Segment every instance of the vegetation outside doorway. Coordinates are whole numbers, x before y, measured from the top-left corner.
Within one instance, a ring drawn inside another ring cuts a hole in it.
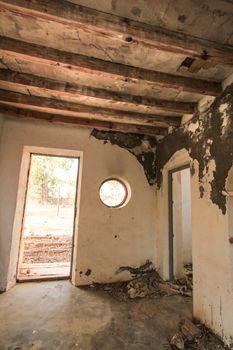
[[[30,153],[30,161],[24,207],[19,256],[18,263],[17,277],[18,281],[50,278],[69,278],[71,269],[74,225],[76,209],[76,193],[79,165],[79,158],[44,154]]]

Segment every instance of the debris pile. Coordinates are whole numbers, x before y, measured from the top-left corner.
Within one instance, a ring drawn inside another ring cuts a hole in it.
[[[189,350],[193,349],[200,350],[221,350],[228,349],[228,347],[224,346],[223,342],[206,327],[199,323],[195,324],[189,320],[185,319],[180,322],[179,327],[179,331],[174,334],[170,339],[170,345],[171,349],[176,350]]]
[[[94,284],[89,287],[94,288],[101,289],[107,292],[112,296],[120,301],[124,301],[132,299],[148,297],[154,298],[158,297],[175,295],[177,294],[190,295],[182,290],[182,293],[178,287],[176,283],[172,283],[163,281],[156,270],[150,270],[139,274],[139,275],[130,281],[105,284]]]
[[[184,270],[185,269],[182,277],[178,279],[177,279],[173,282],[170,283],[170,286],[174,289],[175,289],[181,294],[187,296],[192,296],[193,286],[193,281],[192,264],[188,264],[184,266]]]

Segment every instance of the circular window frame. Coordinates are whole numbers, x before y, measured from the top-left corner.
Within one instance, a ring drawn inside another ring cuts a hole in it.
[[[127,205],[131,197],[131,192],[129,184],[126,181],[116,177],[111,177],[106,179],[100,184],[98,194],[99,194],[99,198],[102,204],[106,207],[110,209],[119,209]],[[117,205],[113,205],[113,206],[105,204],[101,198],[100,193],[101,187],[102,187],[104,183],[108,182],[109,181],[116,181],[118,182],[124,187],[125,193],[123,200]]]

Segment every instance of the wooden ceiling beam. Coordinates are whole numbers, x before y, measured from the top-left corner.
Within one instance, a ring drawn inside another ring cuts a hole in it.
[[[151,107],[155,107],[158,112],[169,112],[177,114],[194,114],[196,104],[191,102],[185,102],[162,100],[140,96],[136,96],[108,90],[94,88],[73,83],[62,81],[54,80],[30,74],[21,73],[4,69],[0,69],[0,81],[4,87],[4,82],[20,85],[26,88],[35,87],[41,89],[51,90],[58,94],[64,93],[75,97],[84,96],[100,100],[107,100],[113,102],[117,102],[123,105],[128,104],[135,106],[141,105]]]
[[[206,80],[196,79],[149,70],[106,61],[99,59],[76,54],[25,42],[1,36],[0,39],[0,55],[10,55],[18,59],[23,56],[27,58],[30,62],[40,62],[44,59],[47,64],[51,63],[59,65],[69,69],[73,69],[80,72],[92,74],[94,80],[96,75],[103,77],[103,79],[106,77],[113,79],[118,76],[127,81],[145,81],[153,84],[162,89],[163,88],[172,89],[194,93],[215,96],[221,93],[222,89],[220,83]]]
[[[182,121],[180,117],[161,116],[116,110],[112,109],[102,108],[89,106],[61,100],[22,94],[23,93],[14,92],[0,89],[0,101],[8,103],[13,103],[26,106],[30,109],[30,106],[35,106],[42,110],[52,110],[58,114],[60,113],[87,118],[85,117],[109,121],[127,123],[157,126],[160,127],[165,127],[173,126],[178,127]]]
[[[57,114],[53,114],[42,112],[29,110],[6,105],[0,102],[0,115],[7,117],[11,117],[21,119],[30,119],[46,121],[52,123],[60,124],[65,125],[70,125],[102,130],[130,133],[135,133],[156,136],[165,136],[168,132],[166,128],[162,128],[150,126],[146,126],[134,124],[117,123],[108,121],[103,121],[92,119],[88,119],[69,116],[64,116]]]
[[[211,61],[213,65],[220,64],[233,65],[233,47],[229,45],[224,45],[182,33],[172,31],[114,15],[71,3],[63,0],[6,0],[0,2],[0,8],[20,14],[25,15],[29,15],[33,17],[39,17],[46,20],[58,22],[72,27],[76,29],[82,28],[86,30],[90,31],[94,34],[112,38],[123,41],[128,44],[135,42],[155,48],[155,49],[176,54],[182,54],[189,57]]]

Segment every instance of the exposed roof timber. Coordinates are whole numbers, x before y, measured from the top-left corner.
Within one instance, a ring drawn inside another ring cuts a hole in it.
[[[114,77],[119,76],[125,79],[133,79],[146,81],[152,83],[160,88],[180,89],[184,91],[206,95],[217,96],[222,90],[220,83],[174,75],[125,65],[102,60],[73,53],[63,51],[34,44],[28,43],[5,37],[0,36],[0,55],[13,55],[16,59],[23,55],[29,60],[35,62],[40,62],[44,60],[48,63],[54,63],[67,68],[82,72],[86,72],[92,74],[94,79],[96,75],[106,77],[106,76],[114,79]]]
[[[129,123],[142,125],[149,124],[153,126],[163,127],[176,126],[176,127],[180,125],[181,119],[178,117],[173,117],[161,116],[146,114],[132,112],[120,111],[112,109],[101,108],[77,104],[77,103],[48,98],[29,95],[22,94],[17,92],[8,91],[4,90],[0,90],[0,101],[5,102],[18,104],[27,106],[30,110],[30,106],[36,106],[43,111],[51,109],[51,113],[53,109],[53,111],[58,114],[65,113],[69,115],[77,116],[85,118],[92,118],[116,122]]]
[[[57,114],[51,114],[43,112],[33,111],[25,109],[8,106],[0,102],[0,114],[8,117],[12,117],[20,119],[33,119],[46,121],[52,123],[73,125],[76,126],[81,126],[89,128],[97,128],[97,129],[131,133],[136,133],[148,135],[159,136],[159,135],[164,136],[167,134],[167,129],[158,127],[138,125],[134,124],[117,123],[108,121],[103,121],[92,119],[87,119],[68,116],[64,116]]]
[[[33,75],[29,74],[20,73],[12,71],[5,69],[0,69],[0,81],[5,82],[9,82],[13,84],[19,84],[27,88],[34,87],[51,90],[59,94],[63,93],[67,93],[73,96],[84,96],[102,100],[106,100],[118,102],[122,104],[142,105],[147,106],[156,107],[156,110],[166,112],[170,112],[180,114],[193,114],[195,110],[195,104],[190,102],[185,102],[161,100],[156,99],[152,98],[148,98],[141,96],[135,96],[127,94],[89,87],[63,81],[59,81]]]
[[[162,51],[177,53],[196,58],[202,58],[204,60],[213,62],[213,65],[220,64],[233,65],[233,47],[206,40],[181,33],[174,32],[114,15],[105,13],[78,5],[62,0],[50,0],[46,1],[40,0],[6,0],[0,2],[0,8],[5,9],[19,13],[50,20],[56,21],[77,28],[75,29],[84,28],[97,34],[128,42],[136,41],[144,45],[148,45]]]

